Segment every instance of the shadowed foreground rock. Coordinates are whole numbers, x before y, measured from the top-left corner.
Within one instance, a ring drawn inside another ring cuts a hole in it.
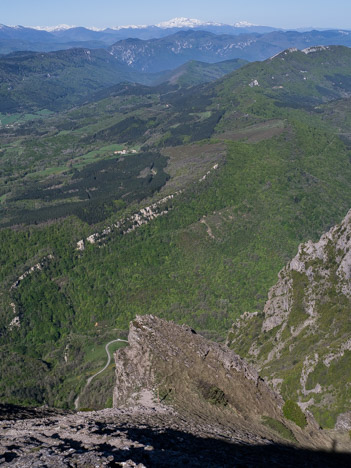
[[[157,406],[147,409],[141,407],[128,410],[104,410],[97,412],[72,414],[65,416],[53,416],[45,418],[0,422],[0,465],[6,467],[47,467],[51,468],[70,467],[185,467],[247,467],[270,466],[301,467],[350,467],[351,459],[348,454],[311,451],[276,443],[267,439],[259,440],[248,433],[242,433],[232,428],[226,428],[215,422],[209,426],[208,422],[192,418],[186,419],[170,410]]]

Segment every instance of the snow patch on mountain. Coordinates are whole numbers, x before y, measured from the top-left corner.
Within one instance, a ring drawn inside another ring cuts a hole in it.
[[[42,31],[53,32],[61,31],[66,30],[77,27],[78,26],[73,25],[61,24],[62,25],[50,26],[28,26],[29,28]]]
[[[192,28],[204,26],[220,26],[224,25],[221,23],[209,22],[205,22],[197,19],[193,19],[182,17],[178,17],[180,18],[174,18],[168,21],[163,22],[156,24],[156,26],[163,29],[174,28],[183,28],[185,27]]]
[[[127,29],[142,29],[153,28],[168,29],[177,28],[181,29],[188,28],[216,27],[230,26],[236,28],[248,28],[258,26],[243,20],[230,25],[228,24],[210,21],[204,21],[197,19],[182,17],[178,17],[153,25],[122,25],[106,27],[84,26],[85,29],[97,32],[102,32],[108,29],[116,31]],[[55,32],[65,31],[74,28],[79,27],[75,25],[59,24],[61,25],[49,26],[27,26],[24,28],[28,28],[40,31]],[[24,27],[23,26],[8,26],[0,24],[0,29],[11,28],[19,29]]]
[[[237,28],[239,28],[254,27],[258,25],[254,24],[253,24],[246,21],[243,21],[239,22],[235,22],[233,26]]]
[[[123,25],[121,26],[116,26],[108,28],[109,29],[116,30],[116,31],[124,29],[145,29],[151,26],[145,25]],[[92,29],[91,27],[90,29]]]

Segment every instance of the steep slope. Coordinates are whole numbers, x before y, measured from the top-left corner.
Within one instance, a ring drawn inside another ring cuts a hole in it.
[[[286,435],[290,433],[290,440],[297,444],[316,448],[328,443],[328,433],[318,432],[318,427],[312,417],[308,415],[308,423],[306,429],[302,430],[284,418],[282,408],[284,402],[268,386],[252,367],[226,347],[207,340],[185,325],[181,326],[160,319],[153,316],[138,316],[130,324],[128,339],[129,346],[115,353],[116,379],[114,394],[114,407],[133,408],[139,404],[149,406],[155,405],[154,401],[168,404],[181,415],[187,415],[187,419],[199,419],[209,424],[217,419],[223,427],[228,426],[244,436],[243,432],[248,431],[262,438],[267,430],[267,421],[276,421],[277,426],[286,428]]]
[[[341,427],[351,428],[351,418],[349,413],[351,380],[349,372],[351,352],[351,324],[350,320],[351,292],[351,210],[341,223],[322,236],[317,243],[308,242],[300,245],[296,257],[280,272],[277,284],[270,290],[263,314],[257,313],[245,314],[234,325],[227,339],[231,347],[250,357],[262,372],[284,396],[298,400],[301,407],[310,409],[323,425],[331,427],[338,421]]]
[[[208,341],[187,326],[180,326],[153,316],[138,316],[130,325],[128,340],[129,346],[115,354],[116,374],[116,384],[114,392],[114,406],[117,407],[135,400],[135,393],[140,389],[161,395],[162,400],[170,400],[184,411],[195,410],[206,412],[207,406],[231,407],[243,420],[248,419],[255,420],[264,414],[274,418],[282,418],[281,406],[282,402],[259,377],[257,373],[238,356],[221,345]]]
[[[185,325],[181,326],[151,316],[135,317],[130,325],[129,346],[115,353],[116,375],[114,395],[115,408],[91,412],[86,410],[78,413],[59,411],[48,408],[27,408],[11,405],[0,405],[0,463],[5,467],[69,466],[82,467],[94,466],[133,467],[191,467],[226,468],[237,466],[277,466],[315,468],[320,467],[349,467],[351,457],[348,434],[338,431],[329,432],[320,430],[310,415],[305,429],[284,418],[281,407],[283,402],[246,362],[227,348],[207,340]]]
[[[256,427],[247,422],[245,429],[237,422],[238,418],[233,411],[228,421],[225,417],[230,411],[217,410],[207,417],[191,412],[179,412],[170,406],[149,400],[148,404],[90,412],[62,414],[47,408],[29,409],[0,404],[0,464],[5,467],[35,467],[44,465],[50,468],[73,466],[78,468],[107,466],[112,467],[131,467],[182,468],[186,466],[201,468],[229,468],[235,466],[276,466],[314,468],[322,467],[332,468],[336,466],[348,468],[351,458],[348,441],[343,434],[335,433],[331,435],[318,433],[312,430],[303,443],[284,440],[284,435],[294,433],[281,423],[281,427],[285,429],[285,434],[280,434],[266,426]],[[314,445],[310,443],[315,435]]]

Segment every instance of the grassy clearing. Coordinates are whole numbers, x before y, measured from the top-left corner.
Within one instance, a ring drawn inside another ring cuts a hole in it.
[[[91,151],[70,161],[69,166],[71,168],[80,169],[93,162],[103,159],[115,159],[121,156],[113,153],[116,151],[120,151],[125,149],[125,145],[113,144],[111,145],[104,146],[99,149]],[[129,149],[134,149],[133,147]]]
[[[278,136],[284,132],[285,126],[285,122],[282,120],[271,120],[262,122],[262,123],[251,125],[245,128],[238,128],[233,130],[226,129],[227,126],[230,126],[230,118],[227,124],[225,121],[221,129],[222,133],[218,133],[216,136],[221,139],[231,140],[235,141],[239,141],[243,140],[249,143],[257,143],[261,141],[266,140]]]
[[[91,363],[96,363],[96,367],[99,367],[100,363],[101,362],[105,363],[107,359],[107,355],[105,347],[108,342],[113,340],[113,338],[106,340],[106,343],[98,343],[100,344],[95,343],[91,345],[85,349],[85,361]],[[129,343],[121,342],[114,342],[109,347],[109,351],[112,357],[114,352],[121,348],[126,347]],[[113,365],[113,361],[112,362]]]
[[[40,171],[34,172],[31,173],[27,175],[27,178],[44,178],[51,175],[55,174],[59,174],[68,170],[67,166],[59,166],[57,167],[50,167]]]
[[[53,112],[46,109],[41,110],[35,113],[15,114],[6,114],[0,113],[0,127],[3,126],[7,125],[18,124],[34,120],[40,119],[42,118],[53,114]]]

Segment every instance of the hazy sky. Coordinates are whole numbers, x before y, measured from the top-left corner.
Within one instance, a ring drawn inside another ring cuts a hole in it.
[[[351,0],[215,0],[67,0],[0,0],[0,23],[10,25],[18,24],[31,26],[64,24],[101,27],[134,24],[153,24],[180,16],[220,22],[229,24],[239,21],[247,21],[257,24],[288,28],[293,28],[309,26],[351,29]]]

